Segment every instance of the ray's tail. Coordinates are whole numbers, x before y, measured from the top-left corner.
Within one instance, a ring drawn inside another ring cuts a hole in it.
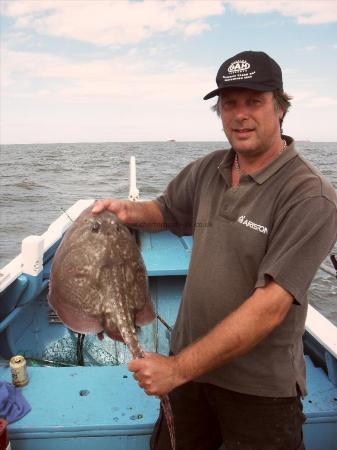
[[[168,395],[166,394],[162,396],[160,396],[160,398],[163,409],[169,432],[172,450],[176,450],[176,445],[175,430],[174,425],[173,414],[171,406]]]
[[[169,433],[172,450],[176,450],[176,443],[174,423],[173,414],[171,406],[168,395],[166,394],[159,397],[164,414],[166,420]],[[137,345],[133,347],[132,353],[134,358],[144,358],[144,353],[140,345],[137,341]]]
[[[132,322],[128,324],[130,326],[125,326],[125,322],[121,321],[118,324],[119,330],[123,338],[125,343],[129,349],[133,356],[133,358],[144,358],[144,352],[140,345],[136,331]],[[172,450],[176,450],[175,432],[173,414],[171,406],[168,395],[167,394],[159,396],[168,428],[169,432]],[[130,320],[130,314],[126,318]]]

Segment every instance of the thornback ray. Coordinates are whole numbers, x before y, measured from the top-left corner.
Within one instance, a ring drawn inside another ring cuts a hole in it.
[[[156,318],[152,301],[149,292],[145,266],[135,238],[128,228],[112,212],[106,211],[94,216],[90,207],[83,211],[66,232],[54,256],[50,276],[48,299],[49,303],[64,324],[76,333],[94,333],[100,336],[104,332],[112,339],[124,342],[134,358],[144,358],[144,352],[139,342],[136,327],[149,323]],[[170,435],[172,449],[175,450],[175,434],[172,411],[168,396],[164,395],[160,397]]]

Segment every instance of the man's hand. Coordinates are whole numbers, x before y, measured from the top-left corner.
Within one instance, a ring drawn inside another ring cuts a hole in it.
[[[110,211],[117,215],[117,216],[121,221],[126,223],[130,221],[132,214],[131,215],[132,209],[132,204],[134,203],[128,200],[123,200],[107,198],[109,199],[105,199],[97,200],[94,205],[92,211],[93,214],[98,214],[105,210]]]
[[[179,374],[179,365],[176,356],[165,356],[154,353],[145,353],[145,357],[143,358],[132,360],[128,365],[128,369],[132,372],[134,372],[134,377],[138,382],[139,386],[144,389],[147,394],[159,396],[166,394],[178,386],[185,382]]]
[[[155,201],[145,201],[135,202],[128,200],[122,200],[109,198],[107,199],[97,200],[92,209],[92,214],[98,214],[105,210],[111,211],[123,222],[128,226],[134,228],[152,232],[161,231],[165,228],[164,219],[160,209]]]

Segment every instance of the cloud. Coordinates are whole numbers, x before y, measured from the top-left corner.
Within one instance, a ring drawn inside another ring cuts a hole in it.
[[[290,17],[294,17],[299,24],[316,25],[324,23],[332,23],[337,21],[337,2],[332,0],[305,0],[283,0],[277,1],[255,0],[224,0],[224,4],[228,5],[238,13],[247,14],[278,13],[284,16]]]
[[[203,31],[211,29],[209,28],[211,27],[207,24],[202,22],[195,22],[186,26],[184,33],[187,37],[201,34]]]
[[[146,0],[141,2],[127,1],[96,1],[70,0],[66,1],[52,0],[39,1],[35,0],[17,1],[4,3],[3,14],[15,18],[15,29],[29,29],[41,34],[74,39],[91,43],[102,46],[136,44],[160,33],[180,33],[187,37],[199,34],[209,29],[209,25],[204,21],[212,16],[221,15],[224,11],[224,5],[222,0],[204,0],[194,1],[184,0],[166,1]]]
[[[294,90],[293,97],[294,95],[294,102],[295,108],[299,107],[312,108],[316,109],[318,108],[322,109],[329,108],[337,106],[337,97],[333,95],[329,96],[320,95],[317,91],[313,89],[309,89],[305,90],[300,88]]]
[[[144,60],[141,56],[132,52],[132,58],[127,52],[124,56],[75,62],[67,58],[45,53],[14,51],[7,48],[3,52],[3,65],[2,74],[3,96],[12,97],[31,97],[36,100],[40,97],[69,102],[78,101],[89,98],[93,101],[101,101],[102,99],[118,101],[139,101],[160,100],[173,101],[173,99],[187,99],[196,98],[199,92],[200,99],[214,72],[208,67],[193,67],[185,63],[173,61],[167,61],[158,65],[151,60]]]
[[[323,108],[336,107],[337,105],[337,99],[336,97],[316,96],[312,97],[305,102],[306,106],[314,108]]]

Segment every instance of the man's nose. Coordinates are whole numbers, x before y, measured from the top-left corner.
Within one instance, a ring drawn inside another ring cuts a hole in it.
[[[249,113],[247,105],[243,104],[237,104],[234,111],[234,118],[237,120],[241,121],[249,118]]]

